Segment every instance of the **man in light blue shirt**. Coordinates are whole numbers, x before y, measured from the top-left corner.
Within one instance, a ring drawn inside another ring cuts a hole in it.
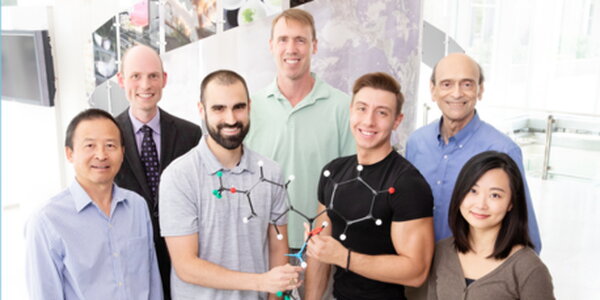
[[[100,299],[104,300],[163,299],[162,288],[153,241],[153,230],[147,206],[143,198],[135,193],[118,187],[112,182],[123,161],[123,137],[117,123],[109,113],[97,109],[88,109],[75,117],[67,128],[65,148],[67,158],[74,166],[76,177],[69,187],[46,203],[26,224],[26,270],[30,299]]]
[[[481,120],[475,109],[476,102],[481,99],[484,88],[483,83],[484,79],[481,67],[472,59],[466,55],[458,53],[453,53],[440,60],[434,68],[431,78],[430,86],[432,97],[442,112],[442,117],[438,120],[417,130],[409,137],[406,148],[406,158],[418,168],[430,185],[434,196],[434,225],[436,242],[452,235],[448,223],[448,211],[450,200],[458,174],[466,162],[473,156],[484,151],[491,150],[507,153],[518,165],[525,181],[526,179],[523,166],[521,148],[507,136]],[[525,182],[528,211],[528,223],[530,236],[537,252],[541,252],[541,241],[536,219],[527,183]]]

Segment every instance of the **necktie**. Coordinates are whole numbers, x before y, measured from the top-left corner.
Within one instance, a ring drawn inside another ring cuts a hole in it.
[[[142,142],[141,159],[144,167],[147,183],[151,191],[153,200],[156,202],[159,182],[159,162],[157,152],[156,145],[152,136],[152,129],[145,124],[141,129],[144,134]]]

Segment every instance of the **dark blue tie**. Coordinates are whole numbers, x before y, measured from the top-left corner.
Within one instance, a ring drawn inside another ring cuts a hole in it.
[[[152,129],[145,124],[141,129],[144,134],[142,142],[141,156],[141,160],[143,164],[145,172],[147,183],[151,191],[153,200],[156,202],[159,183],[159,162],[157,152],[156,145],[152,136]]]

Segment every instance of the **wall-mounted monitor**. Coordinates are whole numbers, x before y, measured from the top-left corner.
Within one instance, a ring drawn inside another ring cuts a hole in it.
[[[53,106],[56,89],[54,79],[54,71],[49,38],[46,30],[35,30],[31,31],[17,30],[2,30],[2,100],[8,100],[45,106]]]

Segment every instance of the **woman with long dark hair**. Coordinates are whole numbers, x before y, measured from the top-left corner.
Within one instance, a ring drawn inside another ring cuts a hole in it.
[[[428,299],[492,299],[496,300],[509,299],[554,299],[552,281],[549,271],[534,251],[528,232],[524,183],[517,165],[507,154],[488,150],[475,156],[464,165],[459,175],[453,192],[449,209],[449,225],[453,233],[454,237],[440,241],[436,246],[434,261],[426,286]]]

